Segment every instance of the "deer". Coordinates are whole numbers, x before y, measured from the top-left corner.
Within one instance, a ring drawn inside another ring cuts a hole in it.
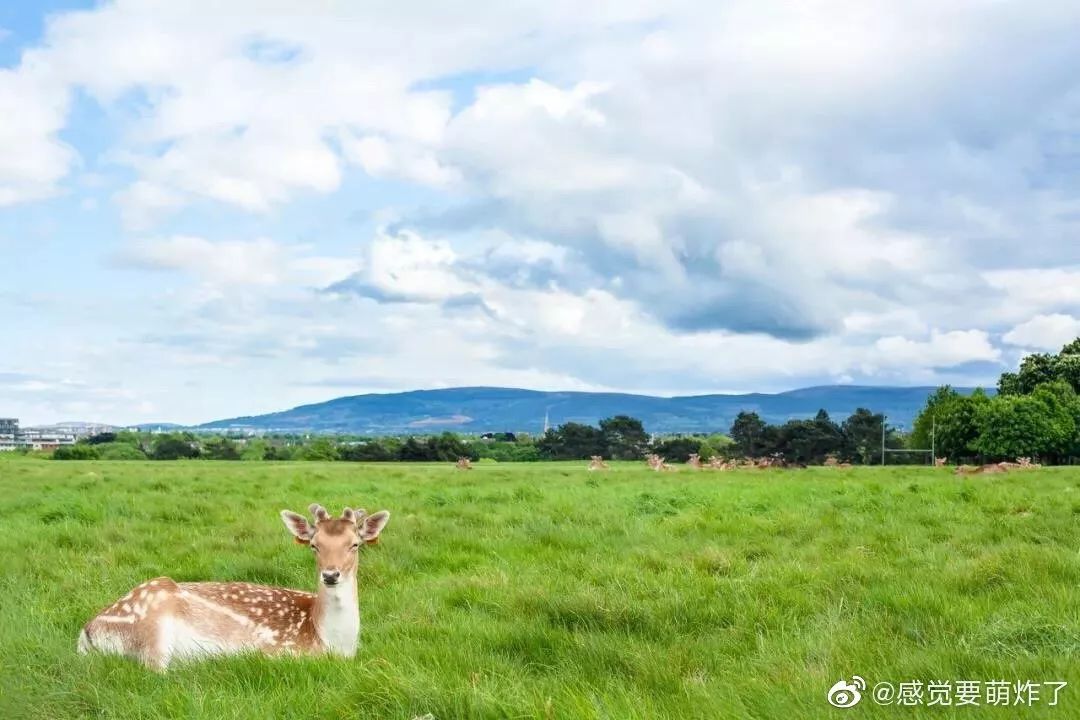
[[[605,470],[609,469],[608,464],[604,461],[602,456],[598,455],[593,455],[588,466],[588,471]]]
[[[651,454],[647,456],[646,461],[649,467],[653,470],[658,472],[663,471],[671,471],[675,469],[672,466],[666,463],[664,458],[656,454]]]
[[[471,461],[468,457],[459,457],[455,466],[458,470],[469,470],[473,469]]]
[[[725,462],[719,455],[713,455],[710,459],[708,465],[710,469],[725,471],[732,468],[729,467],[729,463]]]
[[[935,467],[945,467],[947,463],[948,457],[937,457],[934,461]]]
[[[358,552],[361,545],[376,544],[390,517],[386,510],[367,515],[366,510],[345,508],[340,517],[333,517],[319,504],[308,507],[315,523],[292,511],[281,510],[281,518],[296,543],[310,547],[316,563],[317,593],[241,582],[177,582],[166,576],[143,582],[90,620],[81,630],[76,646],[79,653],[115,654],[135,659],[150,669],[164,672],[172,662],[249,652],[268,654],[354,656],[358,648],[360,624],[357,581]]]
[[[687,462],[687,466],[695,470],[702,470],[704,467],[701,461],[699,454],[690,454]]]

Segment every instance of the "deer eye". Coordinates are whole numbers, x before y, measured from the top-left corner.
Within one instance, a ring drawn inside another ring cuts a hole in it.
[[[351,547],[350,549],[353,551],[357,551],[359,547],[359,543],[354,543]]]
[[[316,553],[320,552],[318,547],[314,545],[310,545],[311,549]]]

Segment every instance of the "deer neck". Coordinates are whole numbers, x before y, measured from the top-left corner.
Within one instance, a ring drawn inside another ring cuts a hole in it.
[[[328,652],[350,657],[356,654],[360,624],[357,582],[355,575],[350,578],[344,578],[337,585],[328,586],[320,582],[313,612],[316,632]]]

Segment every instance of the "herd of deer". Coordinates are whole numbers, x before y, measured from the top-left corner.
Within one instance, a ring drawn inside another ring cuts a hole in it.
[[[1015,462],[1003,462],[987,464],[977,466],[971,465],[959,465],[953,473],[957,475],[986,474],[1003,473],[1012,470],[1031,470],[1041,468],[1041,464],[1037,463],[1033,463],[1029,457],[1018,457]],[[936,464],[940,466],[944,465],[943,458],[938,458]]]
[[[685,466],[693,470],[715,470],[726,471],[743,469],[792,468],[806,468],[807,464],[787,462],[781,458],[769,457],[738,460],[725,460],[714,455],[707,463],[703,462],[698,454],[690,454]],[[997,473],[1017,469],[1040,469],[1040,464],[1031,462],[1030,458],[1020,457],[1014,462],[1001,462],[979,466],[961,465],[956,468],[955,474],[964,474]],[[647,466],[654,471],[675,471],[675,467],[665,461],[665,457],[650,453],[645,459]],[[853,468],[851,463],[838,461],[834,456],[828,456],[822,466],[843,469]],[[588,471],[605,470],[609,468],[601,456],[592,456],[588,467]],[[947,458],[935,458],[935,467],[944,467],[947,463]]]

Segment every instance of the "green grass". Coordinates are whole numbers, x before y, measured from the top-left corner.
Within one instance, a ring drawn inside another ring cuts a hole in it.
[[[0,718],[415,718],[583,718],[1080,717],[1080,468],[962,479],[932,468],[654,474],[635,464],[617,464],[609,474],[588,474],[583,464],[482,464],[467,474],[445,465],[75,462],[4,460],[0,470]],[[314,589],[311,553],[291,543],[277,513],[286,506],[301,512],[314,500],[339,513],[344,504],[393,513],[380,545],[364,549],[361,568],[362,650],[355,660],[243,657],[176,666],[161,676],[120,658],[77,656],[76,632],[89,617],[142,580],[164,574],[179,580],[241,580]],[[828,687],[854,674],[876,681],[995,679],[1069,682],[1056,708],[878,707],[867,697],[853,710],[832,709],[824,699]]]

